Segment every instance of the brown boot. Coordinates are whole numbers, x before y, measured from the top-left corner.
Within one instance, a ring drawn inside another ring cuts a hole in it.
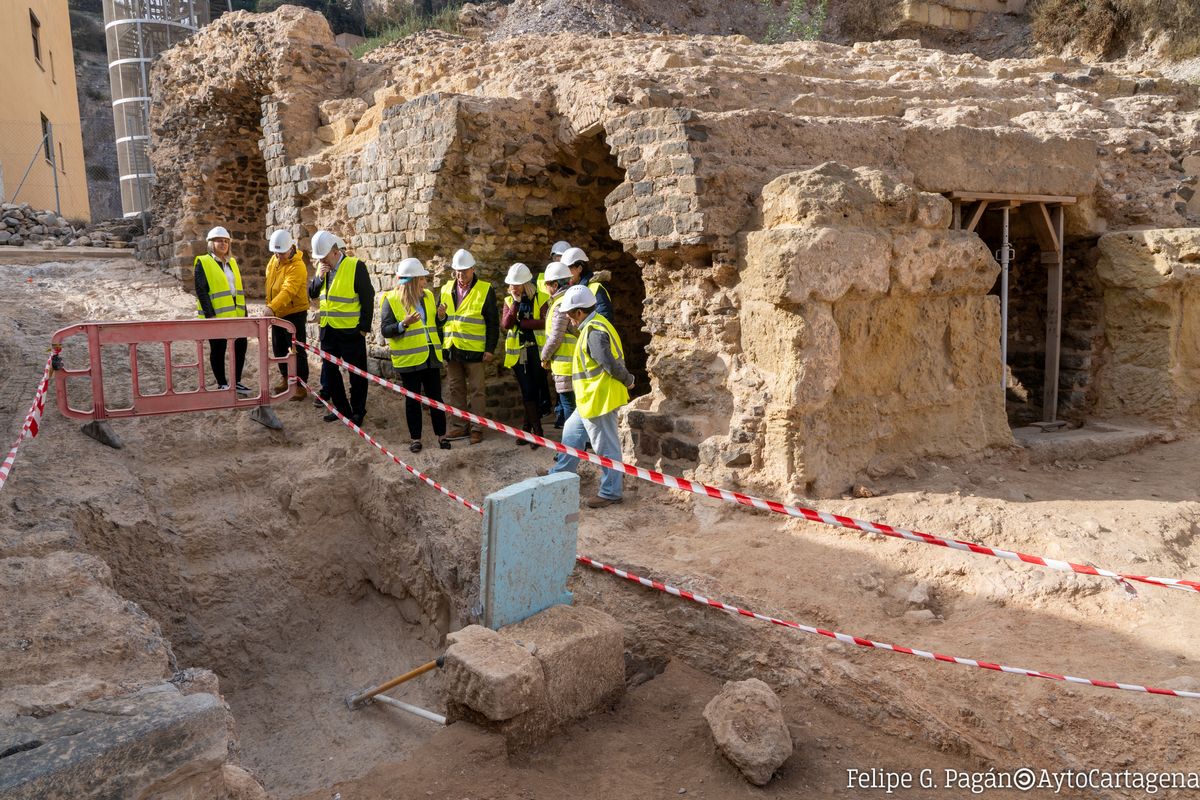
[[[306,388],[298,384],[295,387],[294,393],[290,399],[291,401],[296,402],[302,401],[308,396],[308,392]]]
[[[286,378],[281,378],[272,388],[272,394],[278,395],[287,390],[288,384]]]
[[[468,436],[468,431],[466,427],[462,425],[459,425],[449,430],[444,438],[452,441],[457,440],[466,439]]]

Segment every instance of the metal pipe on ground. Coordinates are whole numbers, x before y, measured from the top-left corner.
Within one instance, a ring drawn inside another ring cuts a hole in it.
[[[387,704],[401,709],[410,713],[441,725],[446,725],[446,718],[443,716],[419,707],[408,704],[386,695],[380,695],[374,696],[373,700]]]
[[[353,693],[346,698],[346,704],[351,710],[355,710],[365,705],[373,699],[378,699],[392,701],[392,704],[401,703],[390,698],[377,697],[387,691],[405,682],[444,665],[444,657],[440,656],[435,660],[418,667],[377,686]],[[410,706],[405,710],[411,710],[417,708]],[[444,723],[444,718],[440,720]],[[432,712],[423,712],[427,714]]]

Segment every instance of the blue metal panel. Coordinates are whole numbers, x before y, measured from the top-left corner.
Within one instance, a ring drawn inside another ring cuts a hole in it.
[[[579,478],[572,473],[558,473],[549,476],[532,478],[510,486],[486,497],[481,558],[481,592],[484,626],[496,629],[525,619],[553,605],[572,603],[572,594],[566,590],[566,582],[574,568],[576,551],[579,501]]]

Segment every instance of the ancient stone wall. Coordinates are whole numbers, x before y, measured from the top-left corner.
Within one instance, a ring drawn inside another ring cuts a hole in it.
[[[1200,265],[1200,228],[1168,230],[1150,230],[1106,235],[1099,240],[1100,258],[1097,270],[1104,289],[1104,311],[1106,338],[1110,351],[1109,361],[1100,372],[1099,410],[1107,415],[1150,418],[1157,421],[1195,424],[1200,418]]]
[[[838,491],[864,469],[876,473],[919,455],[956,456],[1008,441],[1000,384],[995,265],[978,236],[950,232],[944,202],[931,195],[959,190],[1075,197],[1067,209],[1068,296],[1063,396],[1077,410],[1112,407],[1094,375],[1110,356],[1087,250],[1110,227],[1186,225],[1195,181],[1182,165],[1200,152],[1197,90],[1165,79],[1056,59],[993,62],[921,49],[911,42],[757,45],[742,37],[580,36],[566,49],[553,37],[527,36],[486,43],[430,32],[353,61],[335,47],[320,17],[292,7],[269,15],[228,14],[156,66],[156,92],[174,109],[157,115],[160,227],[142,255],[172,269],[189,263],[217,208],[237,221],[240,248],[251,254],[273,226],[289,226],[302,243],[319,227],[331,228],[372,265],[376,286],[390,289],[395,261],[412,254],[426,261],[438,286],[450,277],[445,263],[459,246],[475,253],[481,277],[497,285],[515,260],[541,270],[557,238],[583,247],[608,279],[641,396],[627,415],[630,450],[638,459],[762,489],[801,493]],[[491,375],[489,411],[502,414],[516,404],[511,377]],[[1039,305],[1028,302],[1018,328],[1036,329]],[[1013,350],[1028,363],[1032,384],[1038,345]],[[372,345],[373,368],[388,371],[381,339]],[[846,209],[840,220],[809,212],[821,205]],[[224,64],[203,57],[214,48],[236,51]],[[1022,279],[1031,300],[1038,281]]]

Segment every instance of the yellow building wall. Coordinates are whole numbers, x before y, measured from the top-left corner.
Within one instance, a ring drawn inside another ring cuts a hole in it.
[[[43,151],[35,153],[42,136],[42,115],[51,123],[62,217],[90,221],[82,137],[67,0],[0,0],[0,166],[3,170],[1,195],[5,202],[28,203],[37,209],[55,210],[54,168]],[[40,23],[40,60],[35,57],[31,11]],[[16,196],[18,184],[32,161],[27,179]]]

